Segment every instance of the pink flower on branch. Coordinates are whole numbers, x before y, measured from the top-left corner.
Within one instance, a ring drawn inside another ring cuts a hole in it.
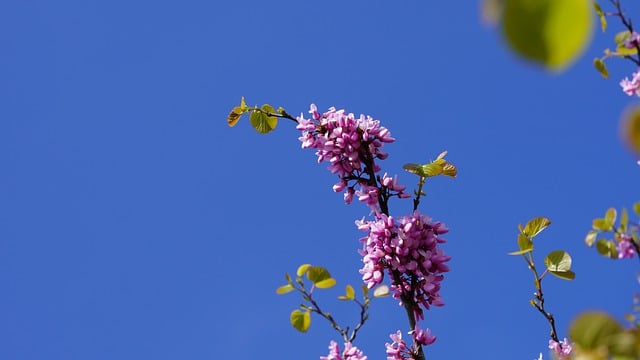
[[[326,356],[321,356],[319,360],[367,360],[367,356],[363,355],[362,351],[348,342],[344,344],[345,348],[341,353],[340,349],[335,341],[331,341],[329,347],[329,354]]]

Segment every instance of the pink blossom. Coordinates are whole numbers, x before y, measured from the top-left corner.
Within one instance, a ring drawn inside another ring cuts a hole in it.
[[[429,345],[434,343],[436,339],[436,337],[431,335],[431,333],[430,329],[423,330],[417,323],[414,330],[410,332],[417,343],[421,345]]]
[[[557,342],[552,339],[549,340],[549,347],[554,353],[558,355],[559,359],[562,360],[569,359],[572,351],[572,345],[565,337],[564,340],[560,342]]]
[[[629,35],[627,39],[624,42],[624,46],[629,49],[632,49],[636,47],[640,42],[640,35],[634,31],[633,33]]]
[[[631,96],[635,95],[640,96],[640,89],[639,91],[640,83],[640,71],[633,73],[631,81],[626,77],[619,83],[623,90],[627,95]]]
[[[329,347],[329,354],[326,356],[321,356],[319,360],[367,360],[367,356],[363,355],[362,351],[360,350],[349,342],[345,343],[345,350],[341,352],[336,342],[331,340]]]
[[[617,249],[619,259],[629,258],[633,258],[635,253],[635,249],[632,242],[634,240],[627,234],[619,234],[619,241],[616,246],[616,251]]]
[[[392,343],[385,343],[386,348],[387,360],[403,360],[405,359],[404,355],[408,353],[409,350],[405,342],[402,338],[401,332],[399,330],[394,334],[390,334],[390,336]]]

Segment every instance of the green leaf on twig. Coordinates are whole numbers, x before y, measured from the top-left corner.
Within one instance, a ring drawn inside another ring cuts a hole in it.
[[[336,280],[332,278],[328,270],[323,267],[317,266],[313,266],[309,268],[307,274],[307,278],[314,283],[316,287],[321,288],[328,288],[332,287],[336,284]]]
[[[529,237],[533,238],[543,230],[551,224],[551,222],[548,218],[542,217],[537,217],[530,220],[525,226],[523,233]]]
[[[524,233],[520,233],[518,236],[518,241],[519,251],[517,251],[509,253],[509,255],[519,255],[527,253],[532,251],[534,247],[533,248],[533,243],[528,236],[527,237]]]
[[[594,2],[593,5],[597,15],[599,18],[602,32],[605,32],[607,27],[607,22],[606,17],[600,6],[597,2]]]
[[[299,266],[296,272],[296,274],[299,278],[300,277],[306,274],[309,268],[313,267],[312,266],[311,264],[303,264]]]
[[[561,250],[557,250],[550,253],[545,257],[544,262],[549,272],[554,275],[562,279],[568,280],[572,280],[575,278],[575,274],[570,270],[571,268],[572,260],[570,256],[567,252]]]
[[[294,288],[291,284],[286,284],[288,285],[284,285],[277,288],[276,293],[279,295],[285,294],[290,292],[295,289]]]
[[[309,329],[311,321],[311,316],[309,310],[304,312],[297,309],[291,312],[290,319],[291,325],[297,330],[304,333]]]
[[[276,127],[278,119],[276,116],[268,115],[271,114],[275,114],[275,109],[271,105],[265,104],[261,107],[261,111],[257,109],[253,110],[250,116],[251,123],[255,130],[262,134],[270,133]]]
[[[354,288],[350,285],[346,285],[345,294],[346,295],[340,296],[337,298],[340,300],[351,300],[355,299],[355,292]]]
[[[588,312],[582,314],[571,323],[569,331],[569,336],[583,351],[587,352],[590,350],[598,350],[607,352],[607,349],[612,345],[611,341],[615,335],[621,332],[622,328],[618,322],[608,314],[601,312]],[[601,355],[603,359],[608,357],[606,353]]]
[[[592,230],[590,231],[589,231],[585,238],[585,242],[587,246],[591,247],[595,241],[598,233],[597,231]]]
[[[616,245],[613,241],[604,239],[599,239],[596,243],[596,248],[598,252],[602,255],[613,259],[617,259],[618,254],[617,252]]]
[[[594,63],[594,67],[596,68],[603,78],[607,79],[609,76],[608,70],[603,60],[599,58],[595,58],[593,62]]]

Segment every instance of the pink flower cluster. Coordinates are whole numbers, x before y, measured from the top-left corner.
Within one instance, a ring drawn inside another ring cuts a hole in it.
[[[637,95],[635,96],[640,96],[640,71],[633,73],[631,81],[627,76],[619,83],[622,88],[623,92],[630,96]]]
[[[379,188],[374,175],[379,172],[381,168],[376,164],[375,159],[383,160],[389,156],[382,151],[383,144],[395,141],[387,128],[380,126],[380,122],[368,116],[361,115],[358,119],[351,113],[347,114],[344,110],[337,110],[333,107],[323,114],[318,113],[316,105],[312,104],[310,108],[311,119],[305,119],[302,115],[297,118],[298,124],[296,128],[302,132],[302,136],[298,138],[302,143],[302,148],[315,148],[319,163],[325,161],[330,163],[328,169],[333,173],[338,175],[341,180],[332,187],[335,192],[344,191],[344,199],[349,204],[356,194],[359,200],[365,203],[377,213],[378,207]],[[396,192],[391,194],[401,197],[409,197],[412,195],[403,193],[404,187],[397,184],[397,179],[388,177],[385,173],[383,184],[388,190]],[[355,190],[355,184],[359,185],[359,189]],[[356,182],[351,186],[349,182]]]
[[[572,351],[572,345],[565,337],[564,340],[560,342],[557,342],[552,339],[549,340],[549,348],[557,355],[560,360],[570,359],[570,355]]]
[[[402,338],[402,334],[399,330],[394,334],[389,335],[393,343],[386,343],[385,346],[386,346],[387,360],[402,360],[406,359],[405,355],[409,355],[409,349],[406,344]]]
[[[363,280],[369,289],[382,282],[385,270],[391,276],[393,296],[402,302],[402,297],[412,296],[414,303],[419,305],[415,310],[416,319],[424,319],[423,308],[429,309],[431,305],[440,306],[444,305],[439,294],[440,284],[449,268],[445,263],[451,259],[437,245],[446,241],[439,236],[449,231],[441,222],[434,223],[426,216],[416,211],[412,215],[404,216],[396,220],[391,216],[380,214],[375,221],[357,220],[356,224],[361,231],[368,231],[368,235],[360,240],[365,245],[360,252],[363,257],[363,267],[360,271]]]
[[[362,351],[360,350],[349,342],[345,343],[345,350],[341,352],[340,349],[335,341],[331,341],[329,347],[329,354],[326,356],[321,356],[319,360],[367,360],[367,356],[363,355]]]
[[[624,233],[619,235],[618,234],[619,240],[616,246],[616,251],[617,249],[619,259],[629,258],[629,259],[633,258],[635,253],[635,249],[632,243],[633,240],[630,235]]]

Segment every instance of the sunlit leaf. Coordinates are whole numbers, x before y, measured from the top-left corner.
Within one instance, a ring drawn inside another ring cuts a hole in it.
[[[623,208],[621,213],[620,220],[620,231],[623,232],[627,232],[628,220],[628,213],[626,209],[627,208]]]
[[[388,286],[386,285],[379,285],[379,286],[375,288],[373,295],[373,296],[378,298],[383,297],[389,296],[390,295],[390,291]]]
[[[239,107],[234,107],[228,115],[227,120],[229,127],[233,127],[237,124],[241,117],[243,113],[243,110]]]
[[[242,111],[247,111],[248,109],[247,105],[246,104],[244,96],[243,98],[242,96],[241,101],[240,107]]]
[[[612,229],[612,224],[608,223],[604,218],[597,218],[593,220],[592,226],[594,230],[605,231],[611,231]]]
[[[614,37],[614,42],[615,42],[617,46],[624,46],[625,43],[630,39],[631,35],[631,33],[627,30],[623,31],[621,31],[617,33]]]
[[[629,48],[623,45],[619,45],[616,49],[616,53],[615,55],[619,57],[631,56],[637,54],[637,50],[635,47]]]
[[[323,267],[319,266],[313,266],[308,270],[307,274],[307,278],[315,284],[317,285],[320,282],[326,280],[331,279],[331,276],[328,270]]]
[[[304,312],[297,309],[291,313],[290,318],[291,325],[297,330],[304,333],[309,329],[311,321],[311,317],[309,311]]]
[[[537,217],[530,220],[525,226],[523,231],[525,235],[529,236],[530,238],[534,237],[551,224],[551,222],[548,218],[542,217]]]
[[[336,285],[336,281],[334,278],[331,278],[316,282],[315,285],[318,289],[319,288],[323,289],[330,288]]]
[[[604,218],[605,222],[605,226],[608,228],[613,228],[614,225],[617,217],[617,212],[615,208],[609,208],[606,213]]]
[[[602,32],[605,32],[607,27],[607,22],[606,17],[600,6],[597,2],[595,2],[593,3],[597,16],[598,16],[600,21],[601,27]]]
[[[591,4],[586,0],[505,0],[502,25],[504,35],[508,43],[517,53],[525,58],[543,65],[553,71],[561,71],[574,62],[587,46],[591,38],[593,24]]]
[[[276,293],[279,295],[285,294],[290,292],[295,289],[294,288],[292,285],[289,284],[285,285],[284,285],[277,288]]]
[[[252,111],[250,117],[251,123],[255,130],[262,134],[270,133],[276,127],[278,118],[274,116],[267,115],[267,113],[275,114],[275,110],[269,104],[264,104],[261,109],[263,111],[255,110]]]
[[[354,299],[355,297],[355,292],[354,288],[350,285],[346,285],[345,292],[345,297],[350,300]]]
[[[598,232],[593,230],[592,230],[590,231],[589,231],[585,238],[585,242],[587,246],[591,247],[596,240]]]
[[[552,272],[568,272],[571,268],[572,260],[570,256],[567,252],[561,250],[557,250],[551,252],[545,257],[544,262],[548,270]]]
[[[426,176],[423,171],[422,169],[422,165],[413,163],[409,163],[402,166],[407,171],[411,173],[415,174],[419,176],[424,177]]]
[[[561,279],[566,280],[574,280],[575,278],[575,273],[572,271],[550,271],[551,274]]]
[[[519,255],[527,253],[532,251],[533,249],[533,243],[530,239],[529,237],[522,233],[520,233],[517,240],[518,242],[519,251],[517,251],[509,253],[509,255]]]
[[[599,58],[595,58],[593,62],[594,63],[594,67],[596,68],[603,78],[607,79],[609,76],[608,70],[603,60]]]
[[[640,202],[636,202],[633,206],[633,210],[636,215],[640,216]]]
[[[613,336],[621,332],[622,328],[614,318],[607,314],[602,312],[588,312],[582,314],[571,323],[569,331],[569,336],[573,342],[580,346],[582,350],[594,350],[600,348],[608,348],[610,344],[609,342]]]
[[[625,111],[622,117],[620,131],[620,135],[627,148],[636,156],[640,157],[640,106],[635,105]]]
[[[296,275],[299,277],[303,276],[308,270],[311,266],[311,264],[303,264],[299,266],[296,272]]]
[[[432,163],[428,164],[422,165],[422,171],[425,175],[427,177],[431,177],[436,176],[442,174],[442,166],[438,164]]]
[[[599,239],[596,243],[596,248],[599,254],[616,260],[618,255],[615,243],[613,241],[604,239]]]

